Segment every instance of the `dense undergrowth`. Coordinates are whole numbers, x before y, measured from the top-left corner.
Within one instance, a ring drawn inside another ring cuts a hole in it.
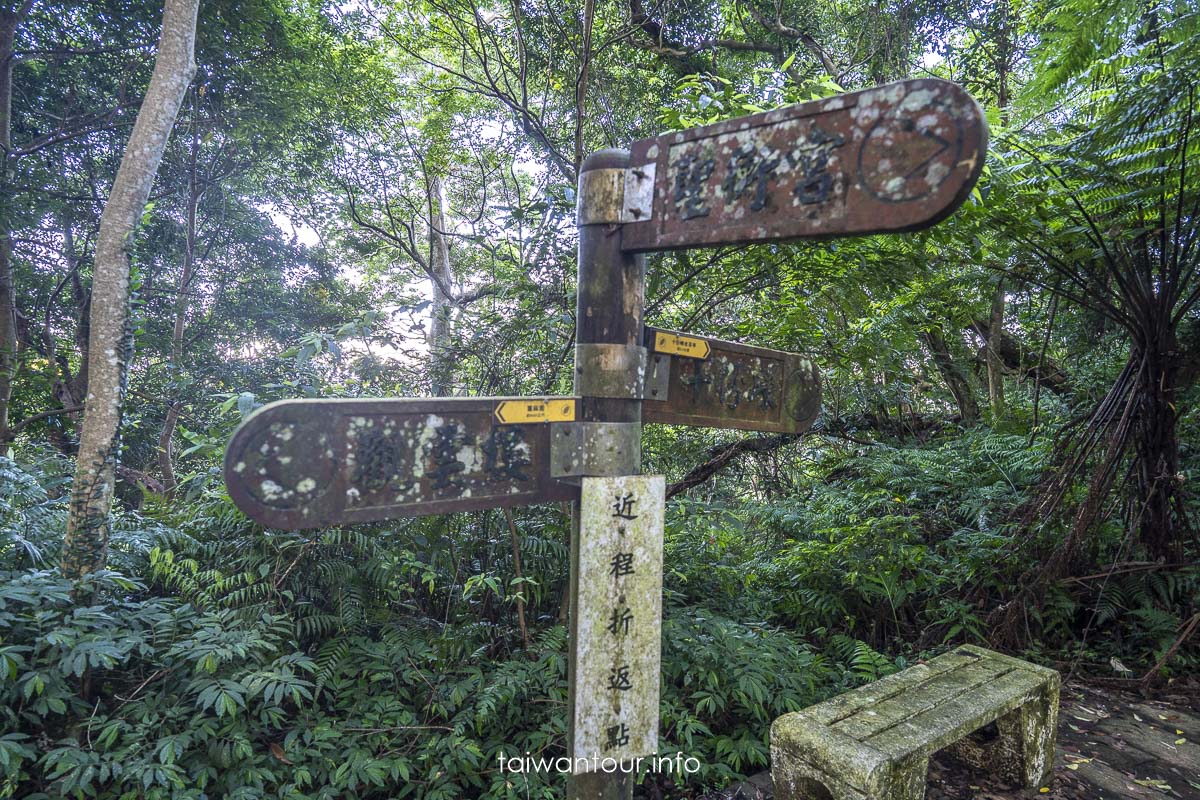
[[[517,578],[507,523],[495,512],[301,534],[262,530],[235,512],[218,492],[168,506],[150,498],[141,511],[116,518],[108,571],[75,588],[54,570],[64,522],[67,464],[31,449],[0,460],[0,714],[0,797],[202,798],[557,797],[563,789],[559,775],[502,773],[497,757],[565,753],[566,645],[561,603],[568,561],[562,509],[528,509],[516,518],[523,571]],[[1020,437],[980,431],[917,447],[829,453],[800,495],[766,502],[681,500],[669,504],[660,752],[693,756],[704,766],[695,776],[647,776],[670,796],[688,796],[767,766],[770,720],[959,641],[983,640],[987,605],[970,599],[999,597],[1020,571],[1021,551],[1005,516],[1039,474],[1046,453]],[[1149,667],[1173,644],[1181,621],[1195,611],[1200,569],[1146,569],[1056,586],[1036,611],[1033,656],[1088,667],[1116,654],[1133,668]],[[1092,557],[1099,565],[1122,548],[1120,526],[1115,523],[1094,540]],[[1180,648],[1164,669],[1168,675],[1197,668],[1195,646]],[[527,639],[518,624],[517,598],[524,602]]]

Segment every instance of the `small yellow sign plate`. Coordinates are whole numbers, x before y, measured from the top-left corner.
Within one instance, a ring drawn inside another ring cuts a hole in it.
[[[704,338],[681,335],[663,331],[656,331],[654,346],[654,352],[664,353],[699,359],[707,359],[711,350],[709,342]]]
[[[494,413],[495,418],[501,423],[508,424],[555,422],[570,422],[576,419],[576,398],[528,398],[502,401],[497,403]]]

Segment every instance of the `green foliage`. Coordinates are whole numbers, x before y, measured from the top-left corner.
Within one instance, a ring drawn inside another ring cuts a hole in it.
[[[1178,422],[1178,507],[1195,517],[1196,499],[1185,491],[1200,473],[1195,252],[1197,12],[1187,3],[983,2],[969,4],[779,3],[777,26],[744,3],[655,3],[641,22],[598,3],[588,51],[583,17],[541,0],[510,4],[363,2],[336,7],[221,1],[202,6],[196,75],[137,243],[137,341],[120,463],[125,506],[115,511],[109,563],[74,603],[55,573],[77,414],[33,418],[0,464],[0,797],[559,797],[558,776],[500,774],[497,755],[564,755],[568,522],[560,509],[520,509],[515,520],[523,570],[518,578],[508,527],[496,512],[297,533],[261,529],[230,508],[218,467],[231,430],[258,405],[286,397],[419,395],[428,390],[429,263],[434,201],[445,210],[454,301],[449,311],[453,393],[475,395],[569,393],[575,322],[575,169],[587,151],[929,71],[964,83],[986,107],[993,136],[983,179],[970,200],[939,227],[907,235],[650,255],[646,291],[648,323],[811,355],[823,373],[823,416],[802,443],[743,454],[668,506],[661,732],[664,752],[682,750],[704,766],[692,780],[645,777],[644,793],[683,797],[765,766],[770,719],[962,641],[986,641],[992,612],[1011,599],[1022,575],[1063,541],[1070,514],[1050,514],[1023,530],[1018,519],[1069,438],[1119,375],[1132,344],[1119,287],[1166,287],[1181,385],[1165,406]],[[160,5],[105,1],[37,5],[18,29],[9,202],[0,215],[12,242],[21,336],[14,422],[82,398],[93,231],[128,131],[125,113],[109,113],[146,83]],[[1102,668],[1114,654],[1135,669],[1182,675],[1200,666],[1196,637],[1172,651],[1200,593],[1195,567],[1129,560],[1137,491],[1118,484],[1072,555],[1074,576],[1049,582],[1025,611],[1032,655]],[[648,425],[643,442],[648,469],[677,479],[744,434]],[[980,406],[987,394],[985,322],[998,286],[1004,300],[1004,412],[966,419],[951,378]],[[167,409],[177,410],[173,462],[181,487],[168,499],[152,493]],[[1136,282],[1115,265],[1151,265]],[[1195,543],[1183,542],[1181,563],[1195,562]],[[1087,492],[1081,476],[1063,507]],[[1064,384],[1037,383],[1057,368]]]
[[[498,773],[498,756],[565,754],[566,632],[538,608],[554,609],[564,578],[562,528],[523,517],[524,593],[530,618],[542,616],[529,649],[520,649],[510,602],[499,602],[514,585],[506,568],[463,575],[461,564],[486,559],[486,529],[458,531],[459,568],[437,556],[448,544],[436,521],[421,521],[404,531],[325,531],[314,537],[262,532],[217,500],[193,501],[185,511],[149,506],[158,521],[129,513],[116,526],[126,575],[103,571],[78,588],[44,569],[9,570],[0,575],[0,695],[5,709],[0,734],[5,797],[40,797],[496,797],[560,796],[561,775]],[[694,606],[672,606],[664,626],[662,752],[699,758],[704,770],[676,788],[713,785],[765,765],[770,719],[827,695],[848,674],[865,674],[860,653],[845,651],[845,668],[772,623],[746,623]],[[53,461],[39,466],[5,461],[11,507],[25,510],[5,517],[5,543],[18,526],[29,526],[41,550],[55,527],[29,525],[29,507],[48,503],[46,487],[58,485]],[[700,554],[681,555],[682,576],[704,571]],[[91,605],[75,605],[72,588],[95,598]]]
[[[674,609],[664,620],[663,645],[662,735],[659,752],[672,753],[678,750],[699,760],[703,768],[697,777],[705,783],[719,785],[737,776],[755,772],[768,766],[770,723],[781,714],[800,709],[827,695],[837,672],[833,665],[794,635],[765,623],[737,622],[705,608]]]

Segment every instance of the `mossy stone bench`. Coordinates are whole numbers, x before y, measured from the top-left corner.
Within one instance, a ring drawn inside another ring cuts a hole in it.
[[[1052,768],[1060,679],[1056,671],[974,646],[962,646],[949,653],[798,712],[779,717],[770,729],[772,768],[776,800],[920,800],[924,797],[928,759],[934,752],[952,746],[959,757],[1034,791],[1047,783]],[[992,724],[996,723],[993,735],[985,742],[979,735]]]

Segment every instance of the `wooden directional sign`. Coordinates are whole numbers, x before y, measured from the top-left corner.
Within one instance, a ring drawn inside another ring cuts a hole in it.
[[[986,121],[977,103],[956,84],[932,78],[906,81],[634,142],[624,194],[622,250],[634,252],[806,238],[824,238],[921,229],[946,218],[967,198],[983,167],[987,137]]]
[[[810,360],[796,354],[650,328],[646,328],[645,345],[650,350],[645,384],[646,395],[642,408],[643,421],[661,423],[788,433],[801,433],[810,427],[820,409],[820,379],[818,370]],[[681,356],[676,345],[679,340],[691,340],[687,349],[706,357]]]
[[[226,453],[225,478],[232,500],[249,516],[268,526],[295,529],[578,498],[579,489],[550,478],[550,419],[566,421],[575,419],[576,398],[549,397],[545,398],[482,398],[285,400],[265,406],[246,419],[233,436]]]

